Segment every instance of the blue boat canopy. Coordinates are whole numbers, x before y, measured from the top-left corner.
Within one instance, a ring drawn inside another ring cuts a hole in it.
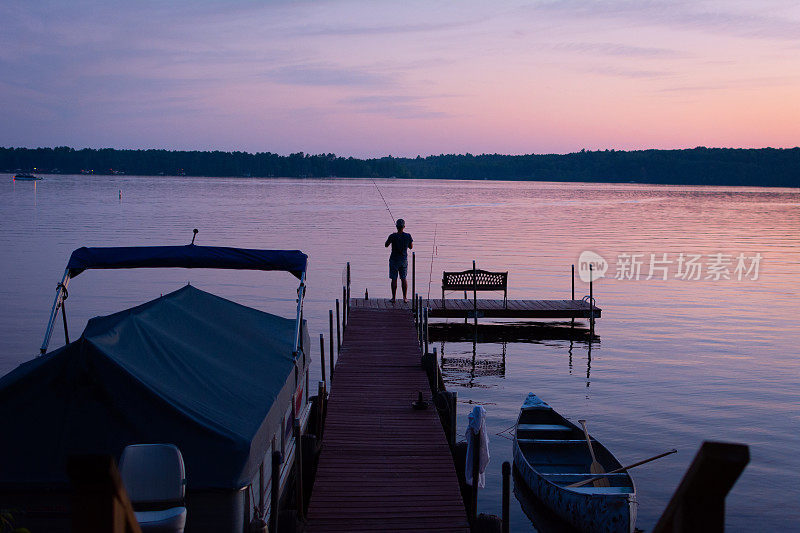
[[[201,246],[191,244],[183,246],[121,247],[83,247],[73,251],[67,266],[71,278],[88,269],[155,268],[175,267],[192,268],[241,269],[241,270],[288,271],[299,279],[306,270],[307,262],[307,255],[298,250],[270,250]]]
[[[172,442],[181,449],[185,461],[189,489],[240,489],[254,478],[295,393],[304,386],[302,377],[307,358],[293,356],[295,321],[252,309],[187,285],[179,290],[133,308],[90,320],[80,339],[22,365],[0,379],[0,418],[3,436],[0,440],[0,488],[18,486],[57,486],[67,484],[65,465],[68,455],[75,453],[109,453],[118,458],[126,444]],[[309,346],[308,334],[303,324],[303,346]]]

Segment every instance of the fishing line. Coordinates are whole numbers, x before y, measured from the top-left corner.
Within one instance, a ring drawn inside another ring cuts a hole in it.
[[[387,209],[394,223],[396,224],[395,218],[392,213],[387,202],[386,201],[380,189],[374,179],[375,178],[371,178],[372,181],[377,190]]]

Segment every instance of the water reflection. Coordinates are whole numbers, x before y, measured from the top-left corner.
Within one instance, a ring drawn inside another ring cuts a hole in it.
[[[517,499],[523,512],[530,520],[538,533],[577,533],[577,530],[569,524],[563,521],[541,502],[529,489],[515,467],[512,468],[513,490],[515,498]]]
[[[550,341],[569,340],[567,352],[568,374],[573,375],[573,354],[577,343],[586,349],[586,387],[590,388],[592,345],[600,340],[598,336],[592,337],[587,329],[580,326],[576,327],[574,322],[526,323],[488,323],[476,325],[472,323],[448,323],[432,323],[429,328],[430,341],[438,344],[442,375],[446,383],[467,388],[493,388],[500,384],[482,379],[487,377],[506,378],[506,361],[509,344],[540,344],[558,349],[564,346],[559,343],[554,343]]]

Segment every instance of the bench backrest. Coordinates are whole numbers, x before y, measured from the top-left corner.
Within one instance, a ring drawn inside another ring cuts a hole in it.
[[[507,290],[507,282],[508,272],[491,272],[479,269],[474,271],[470,269],[462,272],[443,272],[442,285],[442,290],[479,290],[488,291]]]

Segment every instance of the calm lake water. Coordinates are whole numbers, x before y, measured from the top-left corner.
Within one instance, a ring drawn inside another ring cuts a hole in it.
[[[638,488],[639,528],[651,529],[704,439],[750,444],[751,462],[728,497],[726,514],[728,531],[800,530],[800,189],[780,189],[474,181],[383,181],[378,183],[395,217],[403,217],[415,241],[418,292],[438,296],[442,271],[468,269],[475,258],[479,268],[509,271],[509,298],[570,298],[570,267],[586,249],[600,254],[609,264],[605,278],[595,282],[594,293],[603,314],[597,325],[598,343],[563,340],[476,344],[450,341],[436,344],[445,356],[444,376],[450,389],[459,391],[459,431],[474,403],[487,408],[492,457],[479,511],[500,514],[501,463],[512,458],[511,442],[503,432],[512,425],[527,393],[532,390],[569,419],[587,418],[590,431],[626,464],[675,447],[679,453],[631,471]],[[310,255],[307,314],[313,339],[327,330],[327,311],[341,294],[341,271],[346,261],[352,262],[353,295],[388,296],[385,239],[394,225],[371,180],[345,179],[252,179],[50,175],[40,182],[12,182],[10,175],[0,188],[0,276],[0,376],[37,354],[55,290],[72,249],[82,246],[189,244],[193,228],[200,228],[197,244],[301,249]],[[90,317],[120,310],[177,289],[186,282],[247,305],[292,317],[296,281],[287,273],[141,270],[137,271],[90,271],[72,280],[67,308],[71,335],[77,337]],[[517,502],[512,500],[512,530],[535,530]],[[639,276],[628,268],[634,254],[641,264]],[[63,332],[57,327],[51,349],[63,344]],[[587,284],[577,280],[577,298],[589,293]],[[698,280],[685,261],[701,266]],[[649,280],[652,253],[657,267]]]

